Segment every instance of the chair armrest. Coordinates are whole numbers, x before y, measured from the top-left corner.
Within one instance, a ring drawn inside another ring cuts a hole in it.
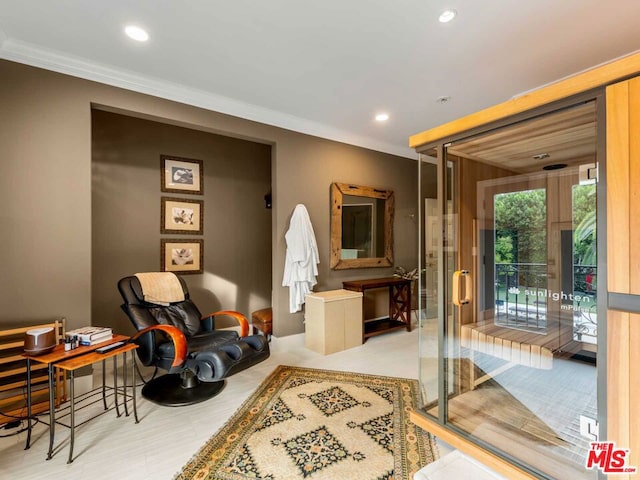
[[[155,330],[159,330],[167,334],[174,345],[175,354],[172,367],[180,367],[186,360],[188,348],[187,347],[187,341],[185,335],[176,327],[169,325],[163,325],[153,325],[139,331],[131,337],[130,341],[134,341],[139,337],[147,333]]]
[[[249,324],[247,319],[244,315],[240,313],[235,311],[224,310],[222,311],[218,311],[202,317],[202,320],[220,315],[225,315],[233,317],[239,324],[241,328],[240,337],[244,337],[248,336],[249,330]]]

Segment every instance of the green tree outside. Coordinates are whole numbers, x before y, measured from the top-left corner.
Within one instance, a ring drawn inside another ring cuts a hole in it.
[[[544,189],[537,189],[499,194],[494,197],[494,212],[496,236],[495,251],[496,263],[547,263],[546,193]],[[575,185],[573,192],[574,264],[579,265],[595,265],[596,255],[596,192],[595,185]]]
[[[494,199],[494,212],[496,236],[496,263],[546,263],[547,259],[546,214],[546,191],[542,189],[530,190],[497,194]]]

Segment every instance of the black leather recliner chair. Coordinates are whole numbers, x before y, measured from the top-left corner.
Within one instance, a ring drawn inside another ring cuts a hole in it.
[[[270,353],[269,345],[264,336],[258,335],[248,336],[249,327],[247,319],[240,313],[232,311],[220,311],[203,317],[194,303],[190,300],[187,287],[183,279],[178,277],[184,293],[184,301],[162,305],[146,302],[140,282],[136,276],[128,276],[118,281],[118,288],[124,300],[122,308],[138,331],[131,339],[140,346],[137,351],[141,363],[146,366],[155,366],[169,372],[146,383],[141,392],[144,397],[158,404],[172,406],[190,405],[211,398],[223,388],[225,378],[252,366],[268,358]],[[241,327],[240,335],[234,330],[215,330],[215,316],[228,315],[236,319]]]

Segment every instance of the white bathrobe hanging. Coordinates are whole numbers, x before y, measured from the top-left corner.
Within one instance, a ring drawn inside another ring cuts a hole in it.
[[[313,286],[317,283],[316,278],[318,273],[317,266],[319,262],[319,256],[314,231],[306,207],[299,203],[295,208],[290,221],[289,229],[285,235],[286,249],[283,286],[288,286],[290,290],[290,313],[300,311],[305,301],[305,295],[311,292]]]

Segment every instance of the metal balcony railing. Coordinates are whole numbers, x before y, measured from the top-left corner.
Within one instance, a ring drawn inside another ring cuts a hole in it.
[[[597,267],[589,265],[573,265],[572,290],[569,292],[549,292],[548,287],[548,275],[547,264],[537,263],[495,263],[495,324],[502,326],[520,329],[542,334],[547,334],[547,306],[549,301],[560,301],[562,309],[573,311],[574,325],[574,338],[579,341],[595,342],[597,331],[596,305],[595,300]]]
[[[495,323],[502,326],[523,329],[545,334],[547,325],[546,319],[547,265],[539,263],[500,263],[495,265]]]

